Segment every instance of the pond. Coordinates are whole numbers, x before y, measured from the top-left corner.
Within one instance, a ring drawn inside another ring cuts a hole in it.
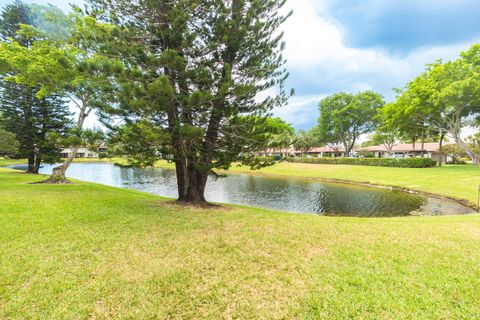
[[[210,178],[207,185],[206,194],[207,200],[213,202],[244,205],[295,213],[306,213],[337,216],[379,217],[405,216],[413,214],[419,214],[440,215],[473,213],[473,209],[464,206],[454,201],[422,196],[402,191],[377,188],[290,178],[257,176],[245,174],[230,174],[225,178]],[[140,190],[166,197],[177,198],[175,171],[157,168],[122,168],[106,163],[73,163],[66,174],[71,178],[113,186]],[[46,165],[41,169],[41,173],[50,173],[53,165]],[[24,170],[26,166],[11,166],[10,168]]]

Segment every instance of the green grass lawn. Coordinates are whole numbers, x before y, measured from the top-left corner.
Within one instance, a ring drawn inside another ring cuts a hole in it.
[[[19,159],[21,160],[15,159],[8,159],[1,157],[0,158],[0,167],[2,166],[6,166],[18,164],[22,164],[26,163],[26,160]]]
[[[480,319],[480,215],[376,219],[338,218],[280,213],[264,210],[231,206],[206,210],[179,207],[164,199],[144,193],[81,182],[65,186],[28,184],[45,178],[0,168],[0,319],[203,319],[233,318],[388,319]]]
[[[77,158],[73,161],[76,163],[95,163],[102,162],[113,163],[118,162],[120,163],[127,162],[125,159],[121,158],[105,158],[101,159],[95,158]],[[7,159],[0,157],[0,166],[7,166],[17,164],[26,164],[28,160],[24,159]],[[64,160],[63,158],[62,161]]]

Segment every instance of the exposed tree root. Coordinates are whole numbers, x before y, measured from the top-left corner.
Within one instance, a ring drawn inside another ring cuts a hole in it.
[[[229,207],[211,203],[206,202],[204,203],[194,203],[182,201],[174,200],[170,201],[164,201],[158,202],[159,205],[164,206],[180,207],[185,208],[185,207],[194,209],[211,210],[227,210],[231,209]]]
[[[64,175],[51,175],[48,179],[40,182],[36,182],[36,184],[73,184],[73,182],[72,182],[67,179],[66,179]]]

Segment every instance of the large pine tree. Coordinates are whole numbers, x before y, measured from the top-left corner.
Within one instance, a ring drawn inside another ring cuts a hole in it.
[[[119,102],[108,112],[122,118],[128,125],[123,131],[132,136],[138,135],[137,150],[133,151],[131,143],[127,149],[143,160],[159,156],[160,152],[151,152],[152,146],[160,146],[161,153],[173,154],[176,167],[179,201],[202,204],[206,202],[204,193],[209,173],[216,168],[226,168],[235,162],[254,165],[253,152],[264,147],[258,133],[264,129],[264,119],[273,107],[283,105],[288,97],[283,86],[288,73],[282,68],[285,62],[281,55],[284,46],[279,28],[288,15],[280,14],[286,0],[178,0],[160,1],[90,0],[93,7],[103,13],[102,18],[118,26],[120,30],[110,49],[109,55],[121,56],[128,71],[124,72],[119,93]],[[270,89],[274,93],[261,99],[259,94]],[[142,147],[140,141],[144,141],[144,152],[136,152]],[[147,141],[146,137],[158,138],[158,141]]]
[[[52,140],[53,135],[63,136],[71,125],[69,109],[64,99],[58,96],[51,96],[40,99],[36,96],[38,89],[28,86],[5,81],[2,76],[0,83],[0,126],[15,134],[20,144],[18,155],[28,159],[27,173],[38,173],[42,160],[53,161],[58,157],[59,151],[58,146]],[[3,9],[0,18],[0,39],[7,42],[12,39],[25,46],[29,45],[28,40],[17,33],[21,24],[32,24],[35,16],[30,6],[18,1],[16,1]]]

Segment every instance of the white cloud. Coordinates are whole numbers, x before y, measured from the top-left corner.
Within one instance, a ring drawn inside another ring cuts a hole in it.
[[[23,0],[23,2],[31,4],[40,4],[44,5],[49,4],[56,6],[65,11],[70,11],[71,7],[71,4],[82,6],[86,2],[82,0]],[[11,0],[0,0],[0,7],[2,7],[5,5],[14,2]]]
[[[273,113],[275,117],[279,117],[283,119],[287,122],[293,124],[298,128],[306,128],[311,125],[312,121],[316,121],[319,115],[318,106],[320,100],[326,96],[320,95],[312,95],[314,96],[292,97],[290,100],[288,106],[280,108],[275,109]]]
[[[317,107],[320,99],[325,96],[340,91],[353,92],[370,89],[381,93],[390,101],[394,96],[392,88],[401,87],[423,71],[425,64],[433,62],[438,59],[450,60],[457,57],[461,51],[468,49],[471,43],[464,43],[448,46],[419,48],[405,56],[396,56],[381,49],[373,48],[361,49],[348,47],[345,43],[345,39],[342,33],[342,26],[332,19],[327,6],[333,0],[288,0],[285,8],[294,10],[294,15],[282,26],[285,32],[287,67],[291,76],[288,84],[296,89],[297,96],[291,99],[289,106],[275,110],[274,114],[293,124],[296,128],[309,128],[316,123],[318,115]],[[82,6],[83,0],[26,0],[30,2],[41,3],[52,3],[65,9],[69,8],[69,1]],[[374,0],[367,10],[379,10],[385,4],[383,0]],[[434,0],[421,0],[422,3],[435,4]],[[0,0],[0,7],[11,0]],[[442,0],[442,4],[448,4],[448,0]],[[93,125],[95,121],[90,121],[89,125]],[[460,0],[468,2],[474,0]],[[358,1],[354,3],[365,4]]]
[[[319,97],[331,94],[338,91],[353,92],[370,89],[381,93],[389,100],[394,99],[393,88],[403,86],[424,70],[425,64],[433,62],[439,59],[449,60],[457,57],[461,51],[468,49],[471,43],[465,43],[445,47],[431,48],[420,48],[404,56],[395,56],[383,50],[374,48],[365,49],[351,48],[346,46],[341,30],[329,16],[325,9],[327,0],[289,0],[287,4],[288,9],[293,9],[294,13],[283,27],[287,47],[285,53],[287,60],[287,67],[291,75],[289,85],[295,88],[299,96],[291,100],[288,106],[275,113],[301,129],[312,125],[316,122],[312,114],[312,108],[319,104]]]

